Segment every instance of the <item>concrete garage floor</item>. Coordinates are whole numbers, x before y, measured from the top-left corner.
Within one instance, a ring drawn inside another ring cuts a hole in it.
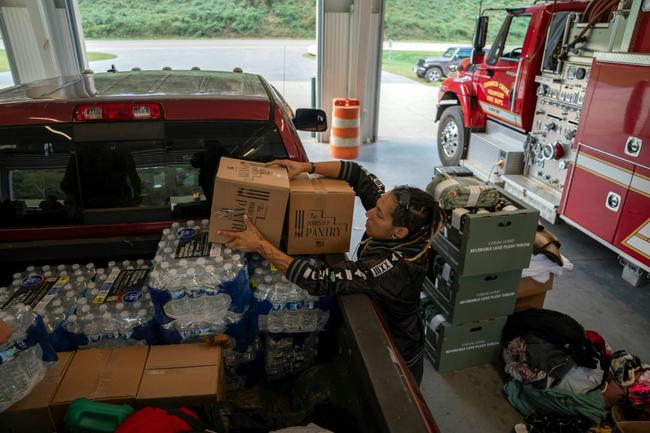
[[[547,294],[545,307],[570,315],[586,328],[598,331],[615,350],[625,349],[650,363],[650,286],[635,288],[620,279],[621,268],[614,253],[570,226],[563,224],[550,227],[562,242],[561,252],[576,266],[574,270],[556,278],[553,290]],[[522,418],[509,404],[502,394],[503,379],[496,366],[487,365],[440,374],[426,360],[421,391],[442,433],[460,433],[465,432],[498,433],[509,432]],[[377,143],[362,146],[358,162],[382,179],[388,189],[400,184],[409,184],[424,188],[432,176],[433,167],[439,164],[434,145],[434,131],[429,131],[429,140],[424,141],[406,134],[404,139],[393,137],[382,138]],[[433,129],[432,119],[415,109],[419,102],[413,102],[410,111],[404,107],[393,107],[382,113],[382,118],[391,125],[386,132],[399,131],[401,122],[408,122],[399,112],[406,109],[409,117],[416,113],[423,114],[417,118]],[[305,138],[305,144],[310,160],[315,161],[331,159],[327,146]],[[357,200],[352,245],[356,246],[363,232],[364,212]],[[382,87],[382,96],[393,94]]]

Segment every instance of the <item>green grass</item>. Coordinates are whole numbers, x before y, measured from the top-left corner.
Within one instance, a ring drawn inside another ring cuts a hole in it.
[[[192,38],[229,38],[244,37],[315,38],[316,0],[138,0],[78,0],[85,36],[89,38],[129,39]],[[483,9],[508,6],[519,6],[527,2],[520,0],[460,0],[452,2],[448,0],[386,0],[385,25],[385,39],[431,41],[458,41],[468,43],[473,33],[475,19],[481,1]],[[501,20],[493,11],[490,32],[495,34]]]
[[[382,70],[402,76],[432,87],[436,87],[440,85],[440,82],[434,83],[428,83],[422,78],[417,77],[413,69],[419,58],[424,57],[434,57],[441,56],[443,52],[430,52],[408,51],[394,51],[384,50],[383,53],[382,66]],[[314,60],[317,58],[309,53],[304,53],[302,57]]]
[[[92,52],[87,52],[89,62],[94,61],[112,59],[118,57],[115,55],[110,53]],[[0,50],[0,72],[5,72],[10,70],[5,50]]]
[[[0,72],[4,72],[10,70],[7,57],[5,52],[4,50],[0,50]]]
[[[89,52],[87,53],[88,61],[90,62],[95,61],[112,59],[117,57],[117,56],[111,53],[93,52]]]
[[[424,57],[436,57],[443,54],[440,52],[427,52],[405,51],[397,51],[383,50],[382,70],[403,76],[430,86],[439,86],[440,83],[427,83],[424,79],[417,77],[413,69],[419,58]]]

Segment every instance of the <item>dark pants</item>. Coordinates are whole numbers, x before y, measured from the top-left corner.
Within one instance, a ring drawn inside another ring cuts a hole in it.
[[[418,386],[422,383],[421,382],[423,374],[423,368],[424,356],[420,356],[419,360],[418,360],[412,364],[408,367],[414,379]]]

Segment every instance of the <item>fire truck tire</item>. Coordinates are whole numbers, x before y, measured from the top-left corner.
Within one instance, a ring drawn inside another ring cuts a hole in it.
[[[441,81],[441,80],[443,76],[442,70],[439,68],[434,66],[434,67],[429,68],[425,73],[424,77],[427,82],[436,82]]]
[[[460,106],[451,106],[444,111],[438,126],[437,141],[438,154],[442,165],[447,166],[459,165],[464,153],[466,147],[469,142],[469,129],[464,127],[462,110]]]

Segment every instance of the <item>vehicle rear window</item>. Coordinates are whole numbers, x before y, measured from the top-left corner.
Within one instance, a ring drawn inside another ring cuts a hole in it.
[[[208,216],[214,178],[221,155],[264,162],[288,157],[279,133],[273,122],[253,121],[197,122],[148,122],[77,124],[0,128],[0,227],[37,227],[76,224],[122,223]]]

